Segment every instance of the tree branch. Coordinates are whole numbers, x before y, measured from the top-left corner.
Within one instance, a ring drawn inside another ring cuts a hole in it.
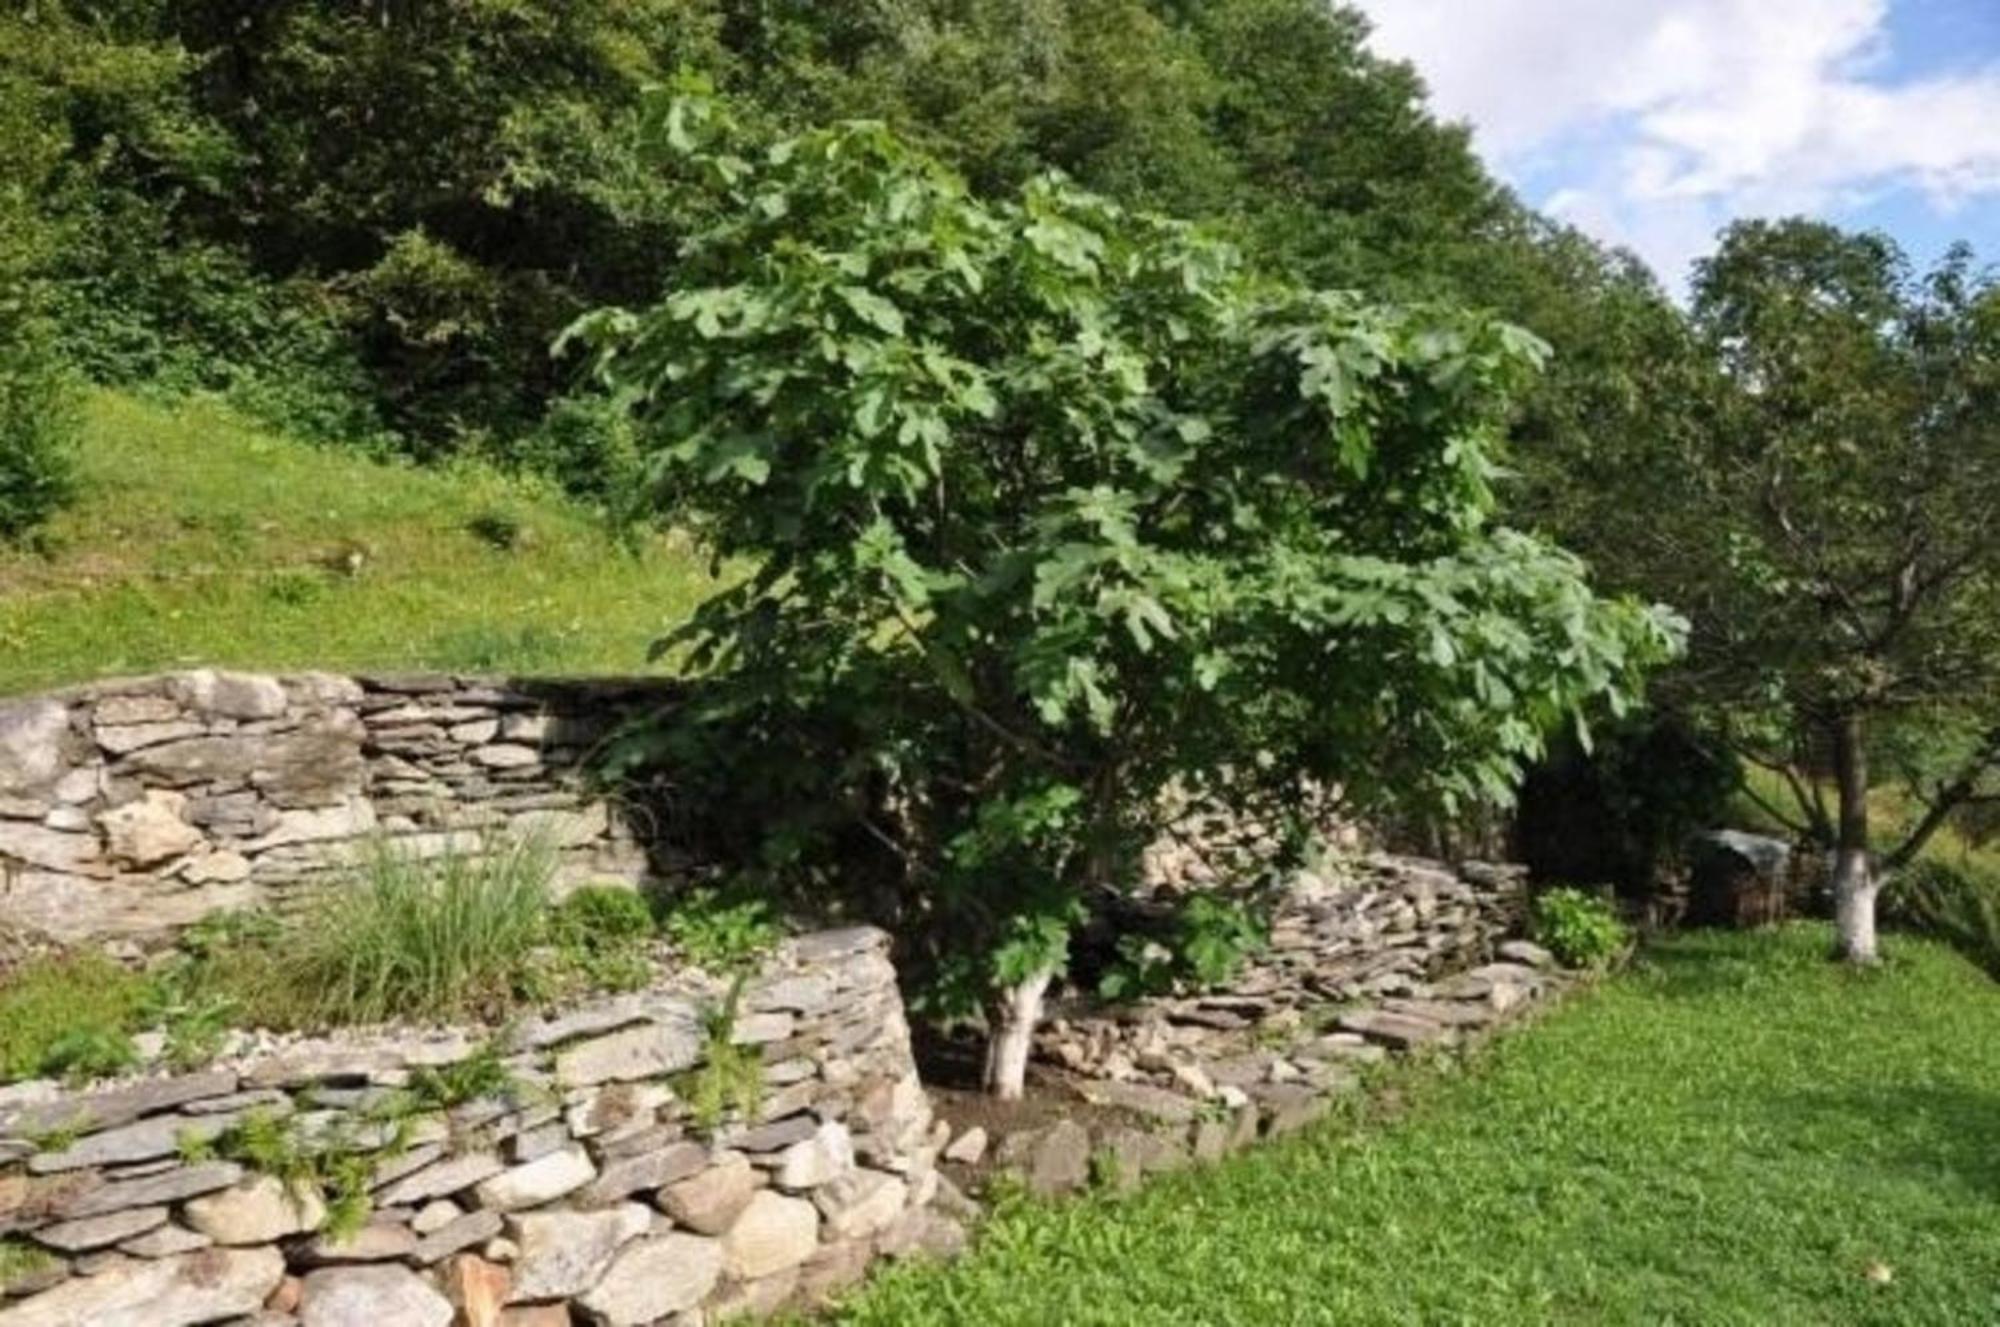
[[[1972,798],[1980,779],[2000,761],[2000,725],[1984,733],[1978,747],[1950,781],[1941,787],[1923,815],[1898,847],[1885,857],[1884,862],[1889,869],[1899,869],[1913,859],[1944,824],[1952,812]]]

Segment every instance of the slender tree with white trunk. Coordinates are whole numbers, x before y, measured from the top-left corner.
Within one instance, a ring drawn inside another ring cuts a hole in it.
[[[1661,402],[1661,437],[1644,452],[1598,470],[1623,475],[1603,497],[1640,517],[1619,520],[1616,546],[1585,545],[1608,581],[1674,602],[1693,622],[1689,658],[1662,689],[1708,711],[1741,755],[1770,774],[1750,790],[1831,861],[1840,955],[1861,964],[1877,960],[1876,905],[1883,882],[1918,853],[1959,806],[1988,796],[2000,771],[2000,284],[1962,247],[1920,276],[1889,239],[1805,221],[1739,223],[1695,273],[1689,348],[1710,372],[1685,398]],[[1921,759],[1898,762],[1899,782],[1919,811],[1891,845],[1876,842],[1869,804],[1890,735],[1907,754],[1914,731]]]

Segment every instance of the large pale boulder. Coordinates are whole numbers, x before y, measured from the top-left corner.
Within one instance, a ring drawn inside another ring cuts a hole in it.
[[[703,1234],[719,1234],[728,1229],[758,1190],[758,1176],[744,1155],[736,1152],[727,1152],[718,1156],[709,1168],[696,1175],[665,1186],[656,1196],[660,1207],[678,1223]]]
[[[204,843],[204,834],[184,818],[187,800],[183,794],[167,790],[150,790],[140,799],[101,813],[96,820],[105,838],[105,855],[113,861],[137,869],[150,868],[188,854]]]
[[[305,1185],[295,1189],[273,1176],[256,1175],[232,1187],[191,1200],[184,1208],[185,1221],[197,1231],[223,1245],[257,1245],[317,1229],[327,1214],[319,1194]]]
[[[299,1314],[303,1327],[450,1327],[455,1314],[452,1305],[442,1294],[414,1272],[388,1263],[325,1268],[305,1276]]]
[[[814,1135],[785,1149],[780,1155],[774,1178],[779,1187],[790,1190],[812,1189],[831,1182],[852,1172],[856,1163],[853,1143],[846,1125],[830,1120],[821,1124]]]
[[[630,1203],[599,1212],[554,1212],[520,1215],[509,1219],[509,1232],[518,1251],[515,1259],[512,1297],[516,1302],[568,1298],[581,1295],[599,1281],[621,1247],[649,1231],[652,1217],[645,1207]]]
[[[818,1247],[818,1214],[811,1203],[765,1190],[756,1193],[722,1239],[725,1270],[735,1278],[750,1280],[770,1275],[804,1263]]]
[[[284,715],[288,700],[282,685],[273,676],[210,670],[198,670],[178,675],[170,681],[170,688],[186,709],[221,717],[248,720],[275,718]]]
[[[581,1305],[606,1327],[631,1327],[654,1322],[698,1305],[714,1287],[722,1274],[723,1256],[720,1244],[712,1239],[677,1232],[636,1241],[620,1251],[598,1285],[581,1297]]]
[[[284,1277],[284,1260],[277,1248],[248,1249],[210,1248],[159,1260],[114,1260],[90,1276],[74,1278],[42,1293],[0,1309],[0,1327],[190,1327],[254,1313]]]
[[[0,796],[33,797],[47,793],[66,772],[65,746],[69,719],[67,706],[45,698],[0,705]]]

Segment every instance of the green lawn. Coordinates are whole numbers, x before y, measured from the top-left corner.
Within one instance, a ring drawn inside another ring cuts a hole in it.
[[[1410,1080],[1396,1119],[1339,1122],[1207,1172],[1176,1176],[1131,1198],[1018,1209],[989,1227],[974,1255],[953,1268],[905,1269],[873,1285],[847,1310],[846,1321],[870,1324],[1518,1324],[1983,1324],[2000,1322],[2000,990],[1947,950],[1912,940],[1894,943],[1886,970],[1854,975],[1826,964],[1824,929],[1802,925],[1775,935],[1691,935],[1654,950],[1638,969],[1491,1051],[1471,1074]],[[1888,1269],[1886,1284],[1869,1279],[1871,1262]]]
[[[713,586],[685,541],[662,535],[625,549],[591,513],[544,489],[471,465],[442,471],[379,463],[335,447],[314,447],[260,430],[214,405],[161,406],[108,392],[92,396],[81,455],[83,498],[51,526],[44,552],[0,549],[0,694],[102,677],[209,663],[250,667],[351,669],[407,667],[584,674],[644,672],[648,644],[687,613]]]

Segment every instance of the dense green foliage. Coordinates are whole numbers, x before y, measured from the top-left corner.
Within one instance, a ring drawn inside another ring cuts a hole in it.
[[[1572,886],[1544,891],[1534,898],[1531,920],[1532,934],[1566,966],[1581,969],[1603,969],[1631,944],[1632,935],[1609,900]]]
[[[1989,860],[1949,860],[1936,856],[1927,856],[1913,862],[1892,878],[1884,908],[1891,922],[1934,935],[1956,946],[1970,959],[2000,981],[2000,874]]]
[[[16,325],[9,309],[0,301],[0,541],[18,541],[44,525],[74,495],[74,448],[78,427],[76,389],[61,364],[44,351],[33,324]]]
[[[1738,223],[1697,271],[1689,334],[1698,357],[1690,392],[1663,411],[1667,426],[1651,440],[1612,434],[1608,466],[1558,492],[1566,529],[1612,583],[1660,597],[1688,612],[1696,625],[1687,665],[1668,694],[1706,721],[1706,731],[1784,779],[1793,830],[1819,847],[1841,849],[1838,896],[1855,907],[1856,949],[1865,957],[1871,850],[1891,869],[1912,859],[1961,801],[1979,794],[2000,761],[2000,547],[1990,529],[2000,483],[2000,282],[1961,247],[1920,275],[1890,239],[1797,221]],[[1908,776],[1908,792],[1928,809],[1896,844],[1874,844],[1867,817],[1871,783],[1893,764]]]
[[[216,391],[297,433],[395,446],[426,457],[471,451],[552,469],[580,493],[615,503],[632,465],[620,414],[573,384],[574,365],[547,354],[552,336],[584,307],[649,299],[675,281],[677,245],[716,213],[716,191],[644,152],[643,89],[689,67],[708,71],[744,106],[748,132],[765,142],[846,116],[881,117],[995,196],[1052,167],[1105,195],[1176,215],[1225,221],[1254,253],[1317,284],[1501,304],[1557,345],[1559,367],[1530,410],[1542,432],[1632,425],[1630,339],[1614,334],[1632,303],[1665,306],[1647,282],[1578,237],[1532,217],[1485,173],[1462,130],[1433,120],[1412,71],[1369,54],[1360,17],[1317,0],[918,0],[751,4],[736,0],[582,0],[543,6],[504,0],[272,0],[251,12],[221,0],[45,0],[0,19],[0,116],[21,148],[0,161],[0,181],[33,203],[39,242],[16,253],[51,284],[62,348],[99,380]]]
[[[1432,306],[1381,307],[1260,277],[1220,241],[1045,178],[994,205],[878,125],[854,124],[777,145],[751,164],[708,99],[680,97],[661,115],[666,136],[731,191],[726,218],[688,243],[677,292],[649,311],[606,311],[579,324],[615,392],[641,403],[657,504],[689,515],[719,554],[755,561],[754,575],[704,604],[676,638],[707,685],[663,734],[678,773],[718,753],[741,791],[779,809],[835,814],[889,848],[905,924],[936,937],[935,971],[967,1004],[1059,969],[1080,903],[1124,883],[1159,822],[1166,787],[1227,780],[1239,804],[1291,795],[1305,776],[1338,788],[1362,812],[1399,802],[1451,807],[1504,800],[1548,731],[1597,700],[1626,701],[1644,667],[1672,653],[1672,618],[1591,595],[1573,558],[1495,523],[1494,456],[1510,396],[1533,373],[1541,347],[1518,328]],[[777,835],[804,867],[840,861],[820,823],[793,821]],[[754,744],[791,789],[751,793],[744,750]],[[832,728],[831,750],[797,750],[796,711]]]
[[[1941,945],[1891,941],[1886,971],[1854,973],[1825,964],[1826,929],[1808,926],[1754,935],[1699,934],[1672,941],[1554,1018],[1499,1044],[1473,1074],[1402,1079],[1382,1117],[1334,1122],[1203,1172],[1159,1178],[1134,1197],[1017,1208],[985,1227],[972,1257],[950,1267],[898,1271],[861,1292],[840,1317],[853,1324],[1239,1324],[1702,1324],[1706,1327],[1976,1323],[1991,1319],[2000,1267],[2000,1197],[1991,1102],[2000,1090],[2000,992]]]

